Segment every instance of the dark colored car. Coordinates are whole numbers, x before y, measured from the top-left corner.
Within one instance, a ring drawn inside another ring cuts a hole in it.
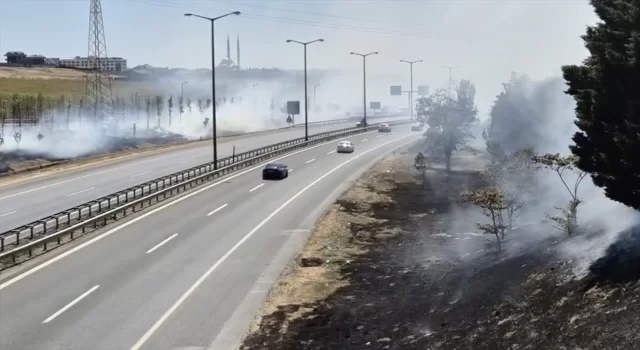
[[[278,163],[269,163],[264,167],[262,174],[262,180],[277,179],[282,179],[288,177],[288,169],[286,165]]]

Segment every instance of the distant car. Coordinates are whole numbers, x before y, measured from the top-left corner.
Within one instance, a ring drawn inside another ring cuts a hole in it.
[[[273,179],[274,180],[284,179],[284,178],[288,177],[288,169],[286,165],[279,163],[269,163],[264,167],[262,174],[262,179],[265,180]]]
[[[420,125],[419,124],[415,125],[412,125],[411,127],[411,131],[422,131],[423,129],[424,128]]]
[[[348,141],[340,141],[337,147],[337,153],[353,153],[354,151],[354,145],[352,142]]]
[[[390,132],[391,130],[391,128],[389,124],[387,123],[383,123],[378,126],[378,131],[381,132]]]
[[[355,125],[357,126],[355,127],[365,127],[366,125],[364,121],[363,120],[361,121]]]

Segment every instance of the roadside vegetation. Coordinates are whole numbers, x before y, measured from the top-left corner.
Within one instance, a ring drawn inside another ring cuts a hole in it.
[[[582,37],[591,54],[582,66],[563,66],[563,76],[539,81],[514,73],[498,94],[482,132],[483,146],[472,134],[477,125],[474,84],[464,79],[417,101],[416,116],[428,128],[421,142],[380,162],[332,207],[318,224],[334,221],[334,236],[310,237],[315,242],[319,284],[333,287],[328,292],[306,299],[298,296],[314,292],[306,285],[280,285],[307,268],[302,262],[307,246],[273,289],[242,349],[639,349],[638,316],[640,309],[640,231],[638,223],[640,169],[633,151],[640,149],[636,96],[640,86],[638,50],[634,50],[640,5],[633,1],[591,2],[601,20]],[[372,218],[366,225],[358,222],[360,217]]]

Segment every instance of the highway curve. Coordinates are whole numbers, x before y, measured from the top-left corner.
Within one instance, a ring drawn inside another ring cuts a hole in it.
[[[400,146],[418,139],[417,133],[411,133],[407,125],[386,133],[371,132],[346,138],[357,146],[354,154],[335,154],[337,140],[298,151],[280,159],[292,169],[289,178],[279,181],[261,181],[261,165],[228,176],[133,218],[115,225],[57,256],[44,256],[47,260],[0,281],[0,349],[46,350],[57,349],[98,350],[129,349],[225,349],[242,335],[267,292],[323,211],[369,167],[378,159]]]
[[[0,186],[0,232],[12,229],[84,203],[150,180],[211,161],[213,152],[211,143],[206,143],[197,146],[179,149],[168,149],[150,154],[142,154],[113,161],[109,161],[62,171],[56,171],[24,181]],[[304,136],[304,128],[293,128],[280,131],[221,139],[218,146],[218,157],[221,158],[232,155],[234,145],[235,152],[239,153],[271,144]],[[341,123],[310,127],[310,134],[352,127],[355,123]],[[395,120],[400,118],[391,117],[387,120]]]

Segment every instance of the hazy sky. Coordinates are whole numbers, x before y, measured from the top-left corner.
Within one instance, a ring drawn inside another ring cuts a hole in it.
[[[367,58],[367,71],[373,81],[396,81],[408,85],[408,66],[397,60],[425,60],[414,66],[414,85],[425,84],[435,88],[445,86],[449,73],[441,65],[460,66],[452,72],[454,79],[470,78],[478,87],[478,105],[484,114],[512,71],[526,73],[536,79],[560,74],[561,64],[578,63],[587,55],[580,37],[588,24],[593,24],[596,18],[586,0],[518,0],[504,1],[458,0],[439,1],[425,0],[292,0],[283,1],[163,0],[102,0],[108,55],[128,58],[130,67],[146,63],[156,66],[193,68],[210,66],[210,28],[207,21],[182,16],[186,11],[208,16],[215,16],[232,11],[241,11],[243,15],[228,17],[216,22],[216,63],[225,55],[226,35],[232,37],[232,55],[235,59],[235,36],[240,35],[242,66],[302,68],[302,46],[284,43],[286,39],[305,41],[323,37],[326,42],[309,45],[308,68],[328,68],[359,72],[362,68],[361,59],[349,55],[350,51],[364,52],[379,51],[380,55]],[[87,52],[89,0],[0,0],[0,51],[17,50],[54,57],[85,56]]]

